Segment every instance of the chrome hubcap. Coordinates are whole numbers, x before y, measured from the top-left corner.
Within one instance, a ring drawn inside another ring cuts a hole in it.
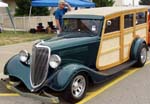
[[[141,51],[141,62],[144,63],[146,62],[147,56],[147,52],[146,48],[143,48]]]
[[[75,77],[72,84],[72,90],[71,88],[72,92],[72,95],[77,98],[81,97],[85,90],[86,85],[86,81],[84,76],[80,75],[79,75]]]

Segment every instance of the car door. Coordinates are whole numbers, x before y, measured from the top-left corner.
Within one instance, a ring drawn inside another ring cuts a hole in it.
[[[114,66],[118,65],[120,63],[121,59],[121,53],[122,55],[121,50],[121,16],[117,15],[119,16],[111,17],[110,15],[110,18],[106,19],[104,24],[103,31],[102,35],[99,49],[96,63],[96,66],[98,70],[105,70]]]

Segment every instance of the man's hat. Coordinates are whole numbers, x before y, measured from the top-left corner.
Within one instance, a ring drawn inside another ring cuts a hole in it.
[[[61,3],[65,3],[65,0],[59,0],[58,4],[59,3],[60,4]]]

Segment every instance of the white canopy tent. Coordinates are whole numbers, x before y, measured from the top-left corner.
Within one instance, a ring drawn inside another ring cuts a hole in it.
[[[0,3],[0,7],[8,7],[8,4],[1,2]]]
[[[10,19],[14,29],[14,31],[16,31],[15,27],[14,22],[10,13],[10,11],[8,7],[8,4],[7,4],[3,2],[1,2],[1,0],[0,1],[0,9],[1,7],[6,8],[6,10]]]

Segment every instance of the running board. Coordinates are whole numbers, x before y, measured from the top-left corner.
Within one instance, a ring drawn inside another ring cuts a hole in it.
[[[136,63],[135,59],[134,61],[128,61],[122,64],[112,68],[102,71],[99,72],[103,74],[105,74],[103,75],[109,76],[119,72],[126,69],[130,67]]]

